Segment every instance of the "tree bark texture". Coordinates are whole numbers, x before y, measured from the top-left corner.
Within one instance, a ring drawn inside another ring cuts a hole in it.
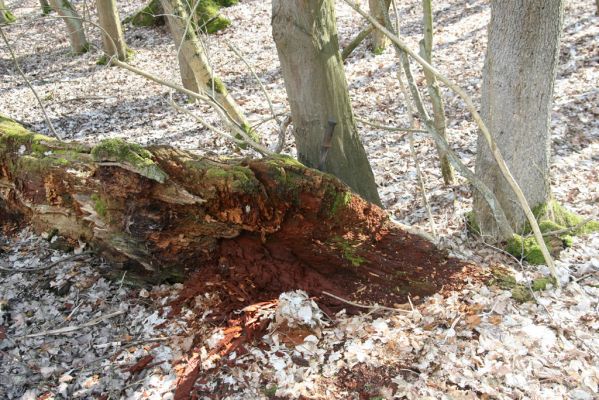
[[[126,61],[128,57],[127,48],[123,33],[121,22],[116,4],[116,0],[96,0],[96,4],[99,20],[99,25],[103,28],[102,37],[103,49],[108,56],[115,56],[122,61]]]
[[[521,187],[528,202],[532,208],[548,202],[550,197],[549,173],[550,151],[550,117],[563,17],[563,0],[492,0],[491,5],[492,9],[491,20],[488,30],[488,46],[483,74],[482,105],[481,113],[509,167],[515,179]],[[526,218],[507,182],[500,172],[484,138],[479,135],[477,148],[476,175],[494,191],[514,231],[521,232],[526,223]],[[503,239],[485,202],[480,195],[475,195],[474,206],[477,220],[483,233],[497,239]]]
[[[202,89],[202,92],[211,96],[221,105],[233,120],[241,126],[250,128],[241,109],[227,90],[223,82],[214,73],[207,58],[199,39],[192,26],[186,27],[186,21],[188,21],[188,14],[181,0],[161,0],[162,7],[167,17],[169,27],[174,40],[176,50],[180,47],[179,60],[180,64],[188,64],[179,67],[182,74],[182,83],[188,90],[194,90],[194,86]],[[192,73],[196,81],[191,77]]]
[[[371,15],[375,17],[384,27],[385,23],[385,13],[389,13],[388,12],[390,6],[391,0],[369,0],[369,11]],[[382,53],[389,44],[389,40],[383,33],[376,29],[374,29],[371,35],[372,47],[372,51],[376,54]]]
[[[272,27],[293,120],[295,138],[299,160],[307,166],[315,168],[319,165],[324,133],[330,120],[334,120],[336,125],[333,135],[332,147],[329,152],[324,167],[324,171],[331,173],[339,178],[367,200],[380,205],[380,201],[374,177],[365,151],[359,137],[353,116],[343,65],[339,49],[333,2],[332,0],[305,1],[301,0],[272,0]]]
[[[86,53],[89,49],[89,44],[86,38],[82,22],[80,17],[68,0],[49,0],[52,7],[62,18],[66,25],[68,30],[71,49],[74,54],[79,54]]]
[[[447,140],[445,110],[444,105],[439,86],[436,77],[429,71],[423,70],[427,83],[428,90],[432,105],[433,113],[434,126],[440,136]],[[431,0],[423,0],[423,17],[424,37],[421,43],[421,56],[432,66],[433,28],[432,6]],[[442,176],[445,184],[449,185],[453,184],[455,179],[453,169],[447,155],[437,146],[437,151],[439,155],[440,164]]]
[[[29,132],[11,120],[0,117],[0,224],[6,231],[26,220],[36,231],[54,232],[73,241],[83,240],[118,265],[128,268],[129,274],[158,281],[195,272],[199,273],[197,284],[208,282],[207,275],[217,276],[246,293],[272,293],[299,288],[313,293],[324,290],[351,298],[360,287],[381,305],[405,301],[408,294],[422,296],[460,283],[474,268],[446,256],[422,237],[409,233],[390,222],[383,210],[355,195],[335,177],[306,167],[293,159],[281,157],[257,160],[212,160],[168,147],[144,148],[115,139],[106,140],[92,148],[83,144],[63,142]]]

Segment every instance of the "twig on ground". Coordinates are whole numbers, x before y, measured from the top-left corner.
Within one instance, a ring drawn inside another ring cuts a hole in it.
[[[88,252],[80,254],[76,254],[68,256],[44,266],[40,267],[32,268],[22,268],[18,269],[10,268],[0,265],[0,270],[11,272],[36,272],[45,270],[50,269],[64,262],[70,261],[81,258],[88,257],[91,253]]]
[[[20,339],[37,337],[44,336],[50,336],[66,334],[80,330],[83,328],[93,326],[114,317],[125,314],[125,311],[119,311],[101,316],[93,319],[81,325],[74,325],[52,330],[44,331],[33,334],[26,335],[17,337],[14,339]]]
[[[376,305],[364,305],[349,301],[337,296],[323,290],[321,293],[342,302],[355,307],[360,308],[372,310],[383,310],[396,312],[403,313],[408,313],[412,311],[397,308],[393,308],[384,306]]]

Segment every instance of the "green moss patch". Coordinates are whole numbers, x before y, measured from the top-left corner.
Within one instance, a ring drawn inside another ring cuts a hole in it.
[[[533,209],[533,213],[539,223],[539,227],[544,236],[545,243],[552,255],[558,255],[561,250],[572,245],[573,240],[573,236],[591,233],[599,230],[599,222],[595,221],[590,221],[583,225],[584,218],[569,211],[553,200],[546,204],[538,206]],[[540,248],[532,235],[532,229],[528,223],[522,235],[515,235],[512,239],[508,240],[506,251],[515,256],[523,259],[530,263],[535,265],[544,264],[545,261]]]
[[[37,155],[41,155],[49,149],[44,143],[56,142],[56,139],[44,135],[33,133],[15,121],[0,114],[0,150],[5,151],[21,151],[21,146],[25,146],[25,151],[28,152],[40,153]]]
[[[235,2],[222,0],[200,0],[200,4],[196,7],[196,14],[199,27],[202,31],[211,34],[227,28],[232,23],[228,19],[220,15],[220,7],[231,5]]]
[[[541,225],[546,222],[554,223],[551,226],[547,225],[547,231],[552,231],[576,227],[581,224],[586,219],[566,209],[554,200],[551,200],[548,204],[540,205],[533,209],[533,213]],[[599,221],[590,221],[585,224],[571,231],[570,234],[576,235],[587,234],[599,231]],[[527,233],[533,230],[527,225]]]
[[[209,183],[220,184],[225,183],[229,186],[231,191],[238,191],[244,193],[253,193],[261,189],[261,184],[255,177],[251,169],[241,166],[224,166],[208,168],[205,173],[204,177],[205,181]]]
[[[106,201],[96,194],[91,194],[91,198],[94,203],[94,209],[100,217],[105,217],[107,212],[107,205]]]
[[[595,232],[599,231],[599,221],[590,221],[584,224],[584,218],[566,209],[552,199],[549,203],[540,205],[534,208],[533,212],[538,222],[540,230],[543,234],[545,243],[549,251],[554,256],[558,256],[562,249],[572,246],[574,236]],[[510,254],[531,264],[539,265],[545,263],[541,250],[533,235],[531,226],[527,222],[521,234],[516,234],[508,240],[505,248]],[[465,215],[469,233],[480,234],[480,228],[476,220],[474,212],[470,212]]]
[[[536,292],[546,290],[548,285],[555,285],[555,279],[552,277],[543,277],[533,280],[530,284],[530,288],[526,285],[521,283],[517,283],[515,277],[507,270],[503,268],[493,268],[491,271],[492,277],[488,282],[488,286],[496,286],[504,290],[511,290],[512,298],[515,300],[522,303],[532,301],[533,297],[531,291]]]
[[[331,209],[330,215],[335,215],[343,209],[351,202],[352,196],[350,192],[346,191],[336,192]]]
[[[359,247],[360,246],[340,237],[334,237],[332,240],[333,247],[334,247],[340,251],[344,259],[350,262],[354,267],[358,267],[362,265],[368,261],[357,253]]]
[[[164,183],[168,176],[152,159],[152,154],[141,146],[136,144],[128,143],[120,139],[106,139],[93,148],[91,152],[94,161],[99,162],[112,162],[124,164],[132,168],[132,170],[141,175],[161,183]]]
[[[126,18],[123,22],[126,23],[130,23],[135,26],[143,27],[147,27],[163,25],[165,21],[163,14],[161,5],[160,4],[160,0],[151,0],[146,6],[131,16]]]
[[[2,17],[0,17],[0,21],[3,21],[7,23],[8,24],[12,23],[16,21],[16,18],[12,12],[6,9],[2,9],[4,10],[0,10],[0,14],[2,14]]]

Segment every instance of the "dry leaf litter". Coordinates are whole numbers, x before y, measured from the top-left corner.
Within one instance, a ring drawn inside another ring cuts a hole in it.
[[[573,247],[563,252],[557,262],[563,286],[535,293],[535,301],[521,304],[497,286],[472,285],[448,297],[433,296],[404,314],[372,310],[360,316],[327,316],[301,292],[282,293],[276,309],[264,311],[259,317],[270,321],[268,333],[244,354],[230,353],[225,361],[210,353],[224,337],[221,329],[201,322],[211,314],[209,293],[174,319],[166,319],[169,301],[177,295],[179,284],[137,288],[103,278],[110,265],[88,255],[44,268],[68,255],[52,248],[50,242],[25,230],[14,238],[2,239],[0,298],[0,397],[12,399],[92,398],[173,399],[178,375],[194,354],[201,356],[203,371],[194,388],[201,398],[408,398],[593,399],[599,397],[599,234],[576,238]],[[5,1],[19,21],[5,29],[22,67],[43,100],[57,130],[70,139],[93,142],[109,137],[124,137],[142,144],[167,143],[208,155],[231,154],[233,146],[170,107],[170,92],[120,69],[96,65],[98,49],[79,57],[70,56],[64,30],[56,19],[40,17],[37,0]],[[552,119],[552,185],[555,198],[583,216],[598,218],[599,180],[599,73],[597,53],[599,25],[592,2],[568,1]],[[229,41],[242,50],[270,93],[278,113],[289,112],[270,27],[270,1],[246,0],[221,12],[234,22],[226,31],[205,39],[209,57],[218,73],[255,124],[270,116],[260,89],[243,64],[226,48]],[[416,134],[417,148],[442,246],[454,255],[488,267],[507,266],[522,284],[549,273],[542,267],[522,266],[514,260],[467,236],[463,215],[471,206],[469,186],[463,180],[449,189],[442,187],[432,140]],[[435,64],[476,98],[479,94],[489,12],[487,1],[449,1],[435,2]],[[361,126],[361,134],[376,175],[384,205],[397,221],[429,229],[406,139],[403,135]],[[362,44],[345,65],[355,114],[387,125],[408,126],[406,111],[395,75],[397,64],[391,49],[376,57]],[[179,82],[174,46],[165,28],[126,27],[126,41],[136,52],[133,64],[165,79]],[[3,49],[0,59],[0,112],[23,121],[36,131],[49,133],[34,98]],[[461,100],[444,90],[451,146],[473,167],[476,131]],[[420,1],[408,0],[399,5],[402,34],[414,49],[421,37]],[[336,5],[340,43],[343,48],[366,24],[339,0]],[[173,95],[182,105],[216,123],[208,108]],[[270,121],[259,125],[267,144],[276,143],[275,125]],[[118,3],[122,17],[133,13],[143,2],[126,0]],[[94,2],[73,1],[84,15],[93,14]],[[308,335],[290,341],[287,335],[298,326]],[[204,342],[192,342],[197,333],[198,320],[202,326]],[[98,33],[89,27],[89,38],[100,44]],[[285,152],[294,153],[291,138]]]

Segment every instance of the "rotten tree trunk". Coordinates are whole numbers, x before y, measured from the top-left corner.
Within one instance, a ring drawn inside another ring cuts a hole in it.
[[[243,296],[253,293],[267,298],[278,292],[301,288],[317,296],[324,290],[349,298],[361,291],[381,305],[405,301],[408,294],[420,296],[433,293],[442,286],[464,280],[463,264],[448,258],[428,241],[391,223],[382,209],[352,194],[349,188],[332,176],[306,167],[294,160],[283,157],[258,160],[212,160],[168,147],[147,148],[113,139],[105,141],[92,148],[82,144],[63,142],[29,132],[12,120],[0,117],[0,220],[4,229],[27,220],[38,232],[57,230],[60,235],[74,241],[83,240],[115,262],[148,279],[160,280],[195,271],[200,274],[198,284],[207,282],[207,276],[217,276],[234,287],[242,288]]]
[[[316,168],[319,163],[324,134],[330,120],[336,121],[332,146],[324,167],[324,171],[331,173],[349,185],[354,191],[373,203],[380,204],[380,201],[373,173],[355,124],[338,43],[333,0],[328,0],[307,2],[299,0],[272,0],[272,28],[290,105],[299,160],[309,167]]]

